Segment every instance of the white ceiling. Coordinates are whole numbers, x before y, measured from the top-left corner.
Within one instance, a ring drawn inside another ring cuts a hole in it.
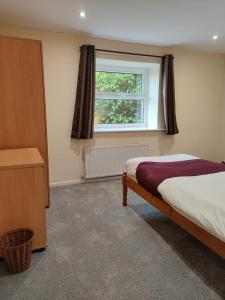
[[[171,46],[176,45],[187,46],[199,49],[220,52],[225,52],[225,0],[0,0],[0,23],[60,31],[79,31],[87,33],[91,35],[101,37],[155,45]],[[80,19],[79,12],[84,9],[88,16],[84,19]],[[211,40],[214,34],[219,34],[219,39],[215,41]]]

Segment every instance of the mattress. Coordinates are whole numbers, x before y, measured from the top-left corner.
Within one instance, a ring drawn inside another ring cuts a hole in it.
[[[176,211],[208,232],[225,242],[225,172],[220,172],[218,173],[196,176],[177,177],[164,180],[158,187],[158,191],[161,195],[164,201],[171,205]],[[128,160],[125,166],[125,170],[130,176],[134,176],[136,172],[136,169],[139,163],[144,161],[167,162],[186,160],[194,159],[198,157],[186,154],[176,154],[178,155],[173,155],[153,157],[141,157]]]

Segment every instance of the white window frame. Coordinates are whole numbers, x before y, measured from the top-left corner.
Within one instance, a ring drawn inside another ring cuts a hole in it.
[[[128,67],[110,66],[104,65],[106,66],[97,66],[95,71],[110,72],[123,73],[128,74],[126,73],[133,74],[138,74],[142,75],[142,93],[138,94],[126,93],[122,93],[100,92],[96,92],[95,97],[97,99],[117,99],[138,100],[143,101],[143,123],[115,124],[99,124],[95,125],[95,129],[104,129],[135,128],[146,127],[147,125],[147,115],[148,107],[147,109],[148,103],[147,99],[148,91],[147,76],[147,72],[145,69],[139,68]]]
[[[123,94],[114,93],[100,92],[96,92],[95,97],[97,99],[124,99],[133,100],[131,99],[138,100],[143,100],[143,123],[117,124],[94,124],[94,132],[106,132],[129,131],[136,131],[155,130],[159,130],[155,127],[151,129],[151,120],[150,120],[152,112],[150,111],[152,108],[153,102],[151,103],[150,87],[151,81],[150,79],[151,77],[149,64],[146,68],[146,66],[142,66],[140,62],[141,67],[137,66],[138,62],[133,62],[135,66],[125,66],[119,65],[117,60],[117,64],[113,65],[113,59],[112,64],[108,64],[96,63],[96,72],[100,71],[107,72],[132,73],[130,74],[140,74],[143,76],[142,87],[142,94],[121,93]],[[158,103],[158,99],[153,100]],[[158,110],[156,113],[158,114]],[[129,63],[132,64],[132,62]]]

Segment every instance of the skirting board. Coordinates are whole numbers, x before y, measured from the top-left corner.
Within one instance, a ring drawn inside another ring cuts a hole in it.
[[[51,182],[50,184],[50,188],[55,187],[64,186],[78,184],[82,182],[81,180],[70,180],[72,181],[67,181]]]
[[[116,176],[104,177],[103,177],[88,179],[75,180],[68,181],[52,182],[50,184],[50,188],[64,186],[77,184],[82,183],[90,183],[102,181],[115,180],[121,179],[121,175]]]
[[[82,183],[90,183],[97,182],[108,181],[121,179],[122,176],[120,175],[117,175],[113,176],[109,176],[103,177],[93,178],[87,179],[83,178],[82,181]]]

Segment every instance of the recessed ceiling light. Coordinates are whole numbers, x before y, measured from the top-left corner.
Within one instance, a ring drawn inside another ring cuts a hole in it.
[[[214,35],[212,38],[213,40],[217,40],[218,39],[218,35]]]
[[[83,18],[87,17],[86,16],[86,13],[83,11],[80,12],[80,17]]]

